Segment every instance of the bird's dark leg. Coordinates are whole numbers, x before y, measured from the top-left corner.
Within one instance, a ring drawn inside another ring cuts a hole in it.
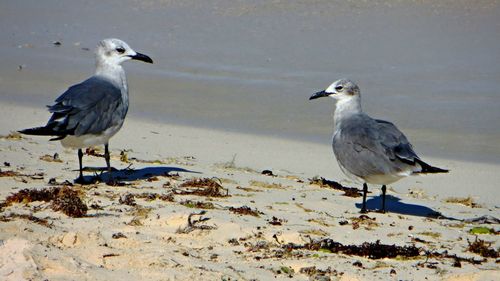
[[[362,208],[360,212],[363,213],[367,213],[366,204],[366,197],[368,189],[368,187],[366,183],[364,183],[363,186],[363,199]]]
[[[82,162],[83,154],[82,149],[78,149],[78,153],[79,167],[79,177],[75,180],[75,184],[76,183],[84,184],[85,182],[83,175],[83,166]]]
[[[110,159],[109,146],[108,148],[109,144],[107,142],[105,145],[105,151],[104,155],[106,162],[107,167],[109,175],[109,182],[112,183],[114,182],[112,175],[112,171],[110,163]]]
[[[382,213],[385,213],[385,209],[386,193],[386,185],[383,185],[382,188],[382,210],[381,208]]]

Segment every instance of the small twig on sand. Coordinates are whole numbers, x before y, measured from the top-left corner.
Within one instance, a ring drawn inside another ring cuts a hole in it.
[[[188,217],[188,225],[184,228],[180,228],[175,232],[186,234],[191,232],[197,229],[202,230],[209,230],[216,229],[216,226],[204,225],[200,225],[200,223],[204,222],[209,220],[211,218],[203,217],[202,216],[207,213],[205,212],[207,211],[203,210],[198,213],[191,213]],[[193,215],[194,216],[200,216],[199,220],[192,220]]]

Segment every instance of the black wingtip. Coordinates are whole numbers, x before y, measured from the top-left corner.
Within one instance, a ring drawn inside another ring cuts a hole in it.
[[[51,136],[55,136],[60,135],[51,128],[45,127],[37,127],[33,128],[30,128],[17,131],[22,134],[28,135],[32,135]]]
[[[430,165],[420,160],[416,162],[422,167],[422,170],[418,173],[448,173],[449,171],[449,170],[436,167]]]

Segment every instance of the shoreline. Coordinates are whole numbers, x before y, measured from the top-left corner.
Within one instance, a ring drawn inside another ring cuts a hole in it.
[[[237,134],[246,135],[250,137],[254,136],[258,138],[268,138],[286,141],[309,143],[315,145],[323,145],[331,147],[331,133],[324,133],[322,137],[312,137],[308,135],[290,132],[281,132],[270,135],[272,131],[271,129],[265,130],[255,128],[248,132],[244,132],[243,129],[238,129],[234,127],[224,127],[218,126],[212,122],[206,123],[201,122],[197,124],[192,124],[192,120],[184,122],[175,118],[174,120],[162,121],[152,113],[142,113],[138,112],[132,108],[128,114],[127,119],[133,119],[139,122],[152,123],[160,125],[184,127],[194,129],[222,132],[227,132]],[[404,129],[403,131],[407,136],[411,142],[414,137],[420,135],[419,145],[416,148],[417,154],[423,158],[434,158],[449,161],[468,162],[477,164],[500,165],[500,162],[493,156],[486,155],[484,151],[480,156],[470,151],[463,155],[454,157],[450,152],[443,152],[444,148],[434,156],[428,156],[431,154],[425,146],[431,146],[436,144],[435,139],[442,138],[442,136],[438,136],[435,131],[429,131],[413,129]],[[8,99],[0,99],[0,103],[29,108],[33,110],[44,110],[44,106],[35,105],[32,101],[24,100],[24,101]],[[448,133],[445,138],[459,138],[464,136],[459,134]],[[489,139],[494,140],[496,136],[481,136],[482,139]],[[496,147],[492,147],[486,148],[493,152]],[[474,135],[466,136],[469,140],[475,137]],[[329,116],[326,121],[331,121],[332,116]],[[472,160],[467,156],[475,156]],[[50,115],[47,110],[47,120]],[[45,103],[50,105],[50,100]],[[435,152],[435,149],[430,150]]]
[[[353,186],[361,185],[350,180],[341,172],[328,141],[324,144],[294,139],[289,139],[273,136],[250,134],[227,130],[164,123],[146,118],[128,117],[125,122],[123,127],[110,142],[110,147],[116,156],[117,150],[131,150],[137,153],[144,152],[165,157],[182,157],[192,155],[207,164],[224,163],[234,161],[238,166],[249,167],[255,170],[278,169],[305,176],[309,178],[320,175]],[[453,189],[459,197],[471,196],[479,200],[487,198],[488,203],[498,203],[488,195],[495,191],[495,183],[500,181],[500,176],[495,171],[500,168],[500,164],[492,163],[450,159],[420,155],[424,161],[436,166],[451,170],[449,174],[410,176],[390,185],[401,191],[413,188],[422,188],[434,196],[445,197],[449,189],[435,190],[427,186],[438,185],[446,186],[448,181],[461,183]],[[6,135],[18,129],[42,125],[50,115],[44,108],[9,104],[7,109],[0,116],[4,120],[8,120],[9,113],[22,112],[22,116],[27,116],[26,120],[16,119],[12,122],[0,121],[0,135]],[[28,136],[31,140],[56,150],[63,150],[59,142],[50,142],[47,138]],[[481,182],[488,188],[480,193],[477,189],[471,190],[468,186],[473,186],[474,180],[470,177],[476,175],[481,178]],[[140,128],[146,134],[140,137],[134,133],[135,128]],[[147,139],[150,147],[138,144]],[[169,142],[176,146],[174,150],[169,149]],[[168,136],[162,136],[158,131],[168,132]],[[377,191],[380,187],[370,186],[371,190]],[[6,105],[0,101],[0,107],[5,109]],[[7,123],[11,125],[11,129],[7,129]],[[39,116],[40,120],[33,120]]]

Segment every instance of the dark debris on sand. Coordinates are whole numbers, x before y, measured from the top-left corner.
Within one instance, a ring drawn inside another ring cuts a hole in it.
[[[184,206],[189,208],[206,209],[215,209],[215,207],[213,203],[209,202],[195,201],[190,200],[186,200],[179,203]]]
[[[67,215],[71,217],[82,217],[86,215],[88,208],[84,202],[81,199],[78,192],[72,189],[65,187],[60,188],[53,201],[51,206],[54,211],[60,211]]]
[[[24,214],[16,214],[10,213],[12,214],[0,216],[0,222],[8,222],[12,220],[17,218],[29,220],[30,221],[46,227],[51,228],[51,224],[48,221],[48,220],[36,217],[32,215]]]
[[[320,251],[332,253],[340,253],[348,255],[353,255],[365,257],[372,259],[404,257],[406,258],[419,256],[421,249],[412,245],[410,246],[402,246],[381,244],[379,239],[375,243],[365,242],[360,245],[344,245],[329,238],[309,242],[303,245],[285,245],[285,247],[294,247],[295,249],[299,248],[316,251]]]
[[[0,177],[11,177],[20,176],[21,174],[17,173],[19,172],[13,171],[4,171],[0,170]]]
[[[212,179],[206,178],[197,178],[186,181],[178,186],[184,189],[176,189],[174,193],[181,195],[194,195],[210,197],[228,197],[228,190],[226,189],[220,184],[216,181]]]
[[[122,204],[130,206],[136,206],[135,198],[133,194],[127,193],[119,198],[119,203]]]
[[[318,185],[323,188],[331,188],[337,190],[344,191],[344,196],[353,197],[358,197],[362,196],[362,190],[357,188],[349,187],[345,187],[343,186],[339,183],[335,181],[331,181],[326,179],[322,177],[315,177],[309,180],[309,184],[316,185]]]
[[[207,211],[203,210],[198,213],[191,213],[188,217],[188,224],[187,226],[183,228],[179,228],[176,232],[176,233],[181,234],[186,234],[191,232],[195,230],[212,230],[218,228],[215,226],[202,224],[205,222],[211,219],[207,217],[202,217],[207,213],[205,212]],[[197,219],[192,219],[193,216],[198,216],[201,218]]]
[[[27,204],[36,201],[51,202],[51,208],[55,211],[60,211],[71,217],[82,217],[86,215],[88,209],[85,203],[81,200],[79,192],[65,186],[63,187],[55,187],[40,189],[24,189],[8,196],[4,203],[5,206],[9,206],[15,203],[20,203]]]
[[[478,239],[476,236],[476,240],[473,242],[468,241],[469,245],[467,250],[474,253],[478,254],[483,257],[488,258],[496,258],[500,257],[499,252],[499,251],[494,249],[491,245],[492,243],[485,242],[484,240]]]
[[[365,257],[372,259],[393,258],[404,258],[425,257],[426,261],[418,263],[416,266],[432,268],[436,263],[429,262],[428,259],[431,258],[452,259],[454,261],[453,265],[457,267],[461,267],[461,262],[466,262],[477,265],[485,261],[485,259],[481,260],[470,258],[461,257],[454,254],[450,254],[446,251],[439,253],[435,251],[426,251],[422,248],[412,245],[402,246],[383,244],[381,244],[379,239],[375,243],[365,242],[360,245],[344,245],[329,238],[326,238],[318,240],[311,240],[310,242],[303,245],[299,245],[291,243],[282,245],[282,248],[288,252],[292,252],[294,250],[307,250],[358,256]],[[498,252],[494,253],[486,246],[487,255],[492,255],[489,257],[498,257]],[[480,241],[479,249],[484,249],[483,245],[484,241]]]
[[[272,218],[267,220],[269,224],[276,226],[280,226],[287,222],[287,220],[285,219],[281,219],[274,216]]]
[[[242,215],[248,215],[256,217],[260,217],[261,212],[256,209],[254,210],[247,206],[243,206],[239,207],[230,207],[229,210],[231,212]]]

